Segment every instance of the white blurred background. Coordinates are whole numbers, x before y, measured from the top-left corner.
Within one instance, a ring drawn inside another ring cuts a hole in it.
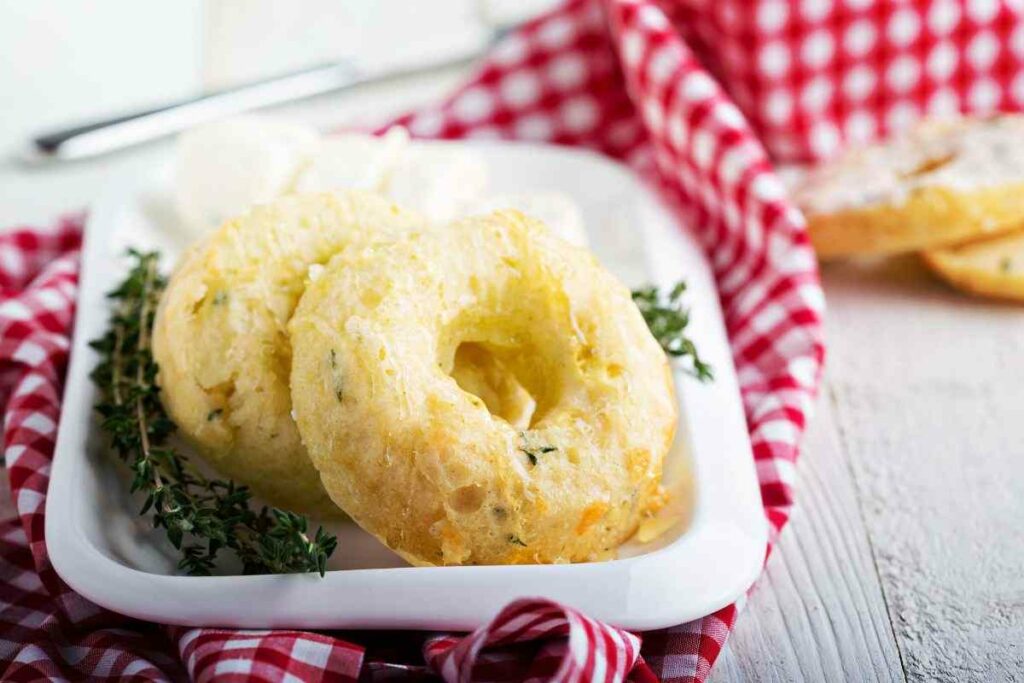
[[[414,62],[483,47],[495,27],[524,20],[557,3],[553,0],[362,0],[176,0],[172,2],[41,0],[0,2],[0,228],[16,223],[48,221],[57,213],[84,207],[113,173],[140,168],[166,150],[167,141],[101,159],[57,166],[29,167],[12,159],[34,133],[157,104],[217,88],[339,59],[353,58],[372,65]],[[282,113],[321,127],[378,122],[416,105],[438,98],[457,84],[467,67],[457,67],[398,83],[369,86],[349,94],[325,96],[283,108]]]

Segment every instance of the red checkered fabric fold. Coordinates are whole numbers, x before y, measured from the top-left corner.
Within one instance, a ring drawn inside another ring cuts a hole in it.
[[[469,683],[475,680],[520,682],[529,683],[579,681],[618,681],[634,670],[633,680],[641,681],[649,672],[645,665],[634,671],[640,656],[640,640],[637,636],[590,619],[576,610],[545,600],[527,599],[513,602],[500,612],[493,621],[467,636],[440,636],[428,640],[424,648],[425,660],[449,683]],[[494,647],[501,648],[513,643],[531,643],[539,640],[539,646],[531,657],[488,657]]]
[[[743,395],[761,489],[774,540],[790,513],[798,444],[819,378],[823,353],[821,322],[823,300],[801,216],[788,204],[764,148],[747,121],[769,134],[759,109],[735,104],[752,85],[718,50],[756,49],[761,37],[752,26],[773,2],[762,0],[742,12],[739,0],[709,3],[638,0],[576,0],[506,36],[466,85],[442,103],[400,119],[416,135],[430,137],[504,137],[589,147],[626,162],[657,187],[707,249],[717,279]],[[97,608],[69,590],[51,570],[43,541],[43,511],[74,302],[79,221],[67,220],[53,231],[23,230],[0,235],[0,395],[4,408],[4,448],[20,524],[0,527],[0,673],[4,680],[138,677],[153,680],[276,680],[290,676],[302,680],[409,679],[439,673],[447,680],[624,680],[704,680],[735,622],[738,605],[675,628],[643,634],[642,660],[637,656],[638,638],[546,601],[514,602],[492,623],[466,636],[351,633],[345,635],[165,628],[130,620]],[[812,127],[794,119],[786,130],[809,150]],[[751,35],[730,33],[723,11],[735,13]],[[810,3],[780,2],[788,17]],[[723,36],[744,35],[740,46]]]

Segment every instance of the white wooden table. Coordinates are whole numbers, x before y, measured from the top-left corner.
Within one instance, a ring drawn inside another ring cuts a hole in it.
[[[877,264],[827,266],[822,273],[828,302],[828,357],[826,379],[798,466],[797,508],[712,675],[713,681],[880,680],[1024,680],[1024,308],[967,299],[936,282],[911,258]],[[0,159],[0,226],[51,219],[57,212],[84,207],[112,175],[142,169],[167,150],[164,143],[98,161],[34,170]],[[324,126],[374,121],[442,95],[463,76],[458,69],[369,89],[344,97],[325,97],[285,108],[284,113]],[[0,124],[0,152],[20,141],[27,121],[59,121],[60,110],[73,113],[81,92],[64,97],[56,90],[48,97],[59,104],[42,111],[36,98],[16,99]],[[30,77],[0,66],[0,90],[11,93]],[[199,77],[179,75],[175,88],[186,88]],[[52,88],[71,78],[50,73]],[[45,73],[32,75],[33,83],[47,82]],[[3,511],[10,511],[9,494],[4,491]]]
[[[827,320],[828,355],[826,379],[798,468],[797,508],[713,676],[713,680],[861,680],[1024,681],[1024,385],[1024,307],[969,299],[934,281],[914,257],[869,264],[827,265],[822,272],[829,309]]]

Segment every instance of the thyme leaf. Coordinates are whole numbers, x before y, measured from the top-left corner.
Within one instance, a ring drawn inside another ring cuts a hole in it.
[[[681,299],[686,289],[685,281],[680,281],[670,291],[667,296],[663,295],[656,286],[648,286],[633,290],[632,297],[654,337],[669,356],[680,358],[688,358],[690,362],[687,371],[702,382],[708,382],[714,379],[712,367],[701,359],[693,342],[685,333],[690,321],[690,311],[683,307]]]
[[[158,273],[158,254],[128,251],[135,263],[126,279],[108,295],[114,306],[107,333],[90,343],[101,357],[91,376],[101,395],[95,408],[115,453],[127,464],[133,474],[130,491],[145,494],[140,514],[150,514],[155,528],[163,528],[171,544],[181,552],[179,568],[193,575],[210,575],[219,552],[225,549],[240,558],[245,573],[325,572],[327,559],[337,547],[337,539],[320,528],[311,535],[305,517],[275,508],[253,509],[249,488],[224,480],[207,478],[195,469],[183,454],[166,444],[175,427],[161,404],[157,379],[158,369],[151,352],[151,333],[158,302],[167,281]],[[207,419],[216,419],[221,411],[213,410]]]
[[[538,456],[552,452],[557,451],[557,447],[549,446],[542,446],[534,448],[519,447],[519,450],[525,454],[529,459],[531,466],[536,466],[538,462]]]

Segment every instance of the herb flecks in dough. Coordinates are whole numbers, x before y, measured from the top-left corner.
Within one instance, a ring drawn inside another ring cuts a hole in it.
[[[178,566],[189,574],[210,575],[220,551],[226,549],[238,557],[245,573],[286,573],[318,571],[323,576],[328,558],[336,548],[337,539],[320,528],[311,536],[306,517],[275,508],[252,509],[249,489],[228,480],[208,479],[194,468],[185,456],[166,444],[176,427],[164,410],[157,381],[158,369],[151,352],[151,336],[157,305],[167,281],[158,273],[158,254],[132,251],[128,252],[135,262],[127,278],[108,295],[114,306],[107,333],[91,343],[101,357],[91,376],[102,398],[95,408],[101,417],[101,427],[110,437],[112,448],[134,473],[130,490],[146,495],[139,514],[151,514],[155,528],[164,528],[172,545],[183,553]],[[215,419],[220,413],[219,409],[209,412],[207,420]]]
[[[343,402],[343,391],[344,385],[340,370],[337,361],[337,355],[335,350],[331,348],[329,358],[334,394],[339,402]]]
[[[639,309],[652,334],[667,354],[673,357],[690,359],[690,366],[686,369],[701,382],[713,381],[713,368],[701,359],[693,342],[685,333],[690,321],[690,311],[683,307],[681,300],[686,288],[686,282],[680,281],[672,289],[666,298],[655,286],[648,286],[632,291],[632,298]]]
[[[536,466],[538,464],[539,456],[549,453],[557,451],[557,447],[549,446],[542,446],[540,447],[531,448],[525,447],[519,447],[519,450],[525,454],[529,460],[532,466]]]

